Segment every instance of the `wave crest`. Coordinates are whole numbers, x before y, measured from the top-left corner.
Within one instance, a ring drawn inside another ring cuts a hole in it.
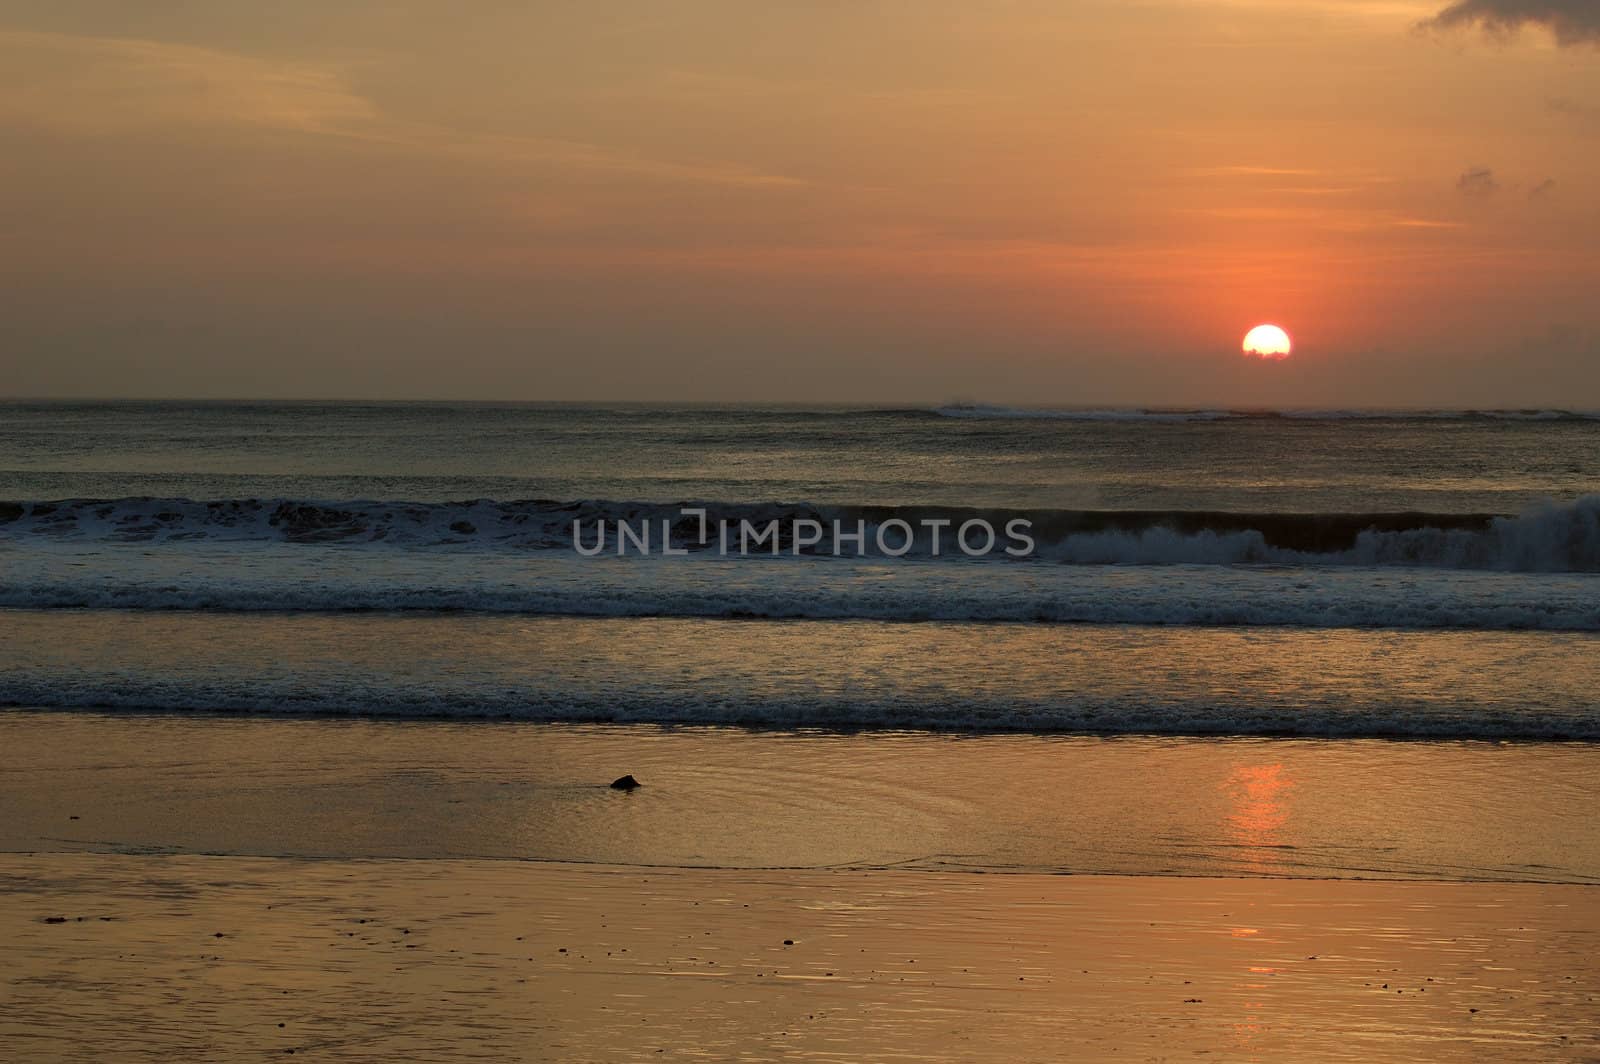
[[[686,507],[704,508],[709,526],[778,523],[777,554],[832,554],[832,528],[866,530],[865,554],[879,554],[877,531],[895,521],[916,531],[910,555],[929,559],[935,535],[941,536],[940,560],[961,560],[952,531],[971,520],[987,521],[1001,536],[1012,521],[1027,521],[1035,547],[1028,560],[1080,565],[1214,565],[1391,566],[1543,572],[1600,572],[1600,494],[1565,502],[1548,501],[1519,515],[1419,513],[1271,513],[985,509],[933,506],[829,506],[809,504],[656,503],[595,500],[570,502],[473,500],[447,503],[254,499],[209,501],[151,498],[0,503],[0,541],[16,545],[53,542],[163,543],[251,541],[461,549],[571,550],[576,527],[585,546],[592,548],[602,521],[612,536],[605,553],[615,553],[617,524],[650,528],[658,550],[663,528],[670,528],[673,544],[694,551],[717,551],[717,535],[701,542],[699,517],[684,513]],[[804,520],[830,531],[819,544],[797,543],[792,530]],[[898,548],[902,533],[886,530],[886,540]]]

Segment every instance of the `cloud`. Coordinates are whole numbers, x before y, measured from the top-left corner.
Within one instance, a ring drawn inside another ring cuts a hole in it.
[[[91,134],[138,130],[152,126],[238,124],[321,133],[358,128],[377,117],[371,103],[350,90],[336,71],[312,65],[270,61],[197,47],[144,40],[0,30],[0,121]]]
[[[1600,3],[1595,0],[1457,0],[1421,24],[1421,28],[1445,30],[1477,25],[1489,33],[1508,34],[1531,24],[1548,29],[1560,45],[1574,45],[1587,42],[1600,44]]]
[[[1247,177],[1282,177],[1317,176],[1319,171],[1312,169],[1286,168],[1265,166],[1237,165],[1230,165],[1190,169],[1183,172],[1191,176],[1214,177],[1236,176]]]
[[[383,146],[425,154],[460,156],[525,166],[549,166],[665,181],[759,188],[794,188],[808,182],[730,162],[662,159],[608,146],[559,138],[485,134],[412,121],[386,112],[353,88],[342,70],[335,66],[259,58],[206,48],[149,40],[92,37],[0,29],[0,126],[49,129],[84,136],[139,134],[154,128],[263,128]]]
[[[1555,179],[1548,177],[1541,182],[1530,189],[1528,193],[1528,199],[1541,199],[1550,194],[1556,185]]]
[[[1486,167],[1476,167],[1467,170],[1460,175],[1456,183],[1456,188],[1461,194],[1478,198],[1484,198],[1492,195],[1500,188],[1491,169]]]
[[[1429,219],[1404,217],[1390,219],[1386,224],[1396,228],[1419,229],[1454,229],[1463,228],[1462,223]]]

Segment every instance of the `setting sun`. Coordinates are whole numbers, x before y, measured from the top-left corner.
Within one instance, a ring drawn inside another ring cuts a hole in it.
[[[1244,338],[1242,348],[1244,354],[1264,359],[1281,359],[1289,357],[1292,347],[1290,337],[1283,328],[1270,324],[1261,324],[1251,329]]]

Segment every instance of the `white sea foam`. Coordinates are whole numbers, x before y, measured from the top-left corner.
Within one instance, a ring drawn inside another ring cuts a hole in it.
[[[1600,630],[1600,597],[1594,575],[1402,568],[1181,565],[1111,566],[813,558],[722,559],[692,556],[584,559],[565,552],[478,551],[462,554],[447,548],[374,551],[329,544],[190,544],[178,553],[107,543],[88,550],[64,543],[3,556],[0,606],[11,608],[276,611],[430,610],[613,617],[666,616],[711,618],[840,619],[1185,625]]]
[[[791,554],[796,521],[814,521],[823,528],[864,526],[866,551],[875,552],[878,528],[893,520],[919,530],[927,518],[945,520],[952,529],[973,518],[1002,530],[1014,519],[1026,520],[1037,559],[1079,565],[1213,565],[1384,566],[1538,572],[1600,572],[1600,494],[1563,502],[1546,501],[1517,516],[1371,513],[1313,514],[1168,511],[1093,511],[818,505],[804,503],[674,504],[597,500],[574,502],[476,500],[450,503],[260,499],[204,501],[141,498],[0,504],[0,542],[23,552],[50,543],[146,543],[179,552],[205,542],[331,544],[370,548],[447,547],[465,556],[482,550],[572,551],[574,528],[583,529],[592,545],[603,521],[610,530],[614,554],[618,524],[651,529],[658,550],[663,526],[670,526],[676,544],[712,554],[716,539],[697,545],[700,522],[686,507],[704,508],[709,525],[778,522],[781,552]],[[945,536],[944,560],[960,564],[951,537]],[[925,557],[931,553],[931,537],[922,538],[911,553]],[[903,533],[892,531],[887,540],[899,545]]]

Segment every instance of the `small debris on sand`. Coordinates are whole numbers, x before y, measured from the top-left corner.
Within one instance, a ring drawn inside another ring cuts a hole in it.
[[[630,791],[643,785],[630,774],[618,778],[609,785],[611,789]]]

